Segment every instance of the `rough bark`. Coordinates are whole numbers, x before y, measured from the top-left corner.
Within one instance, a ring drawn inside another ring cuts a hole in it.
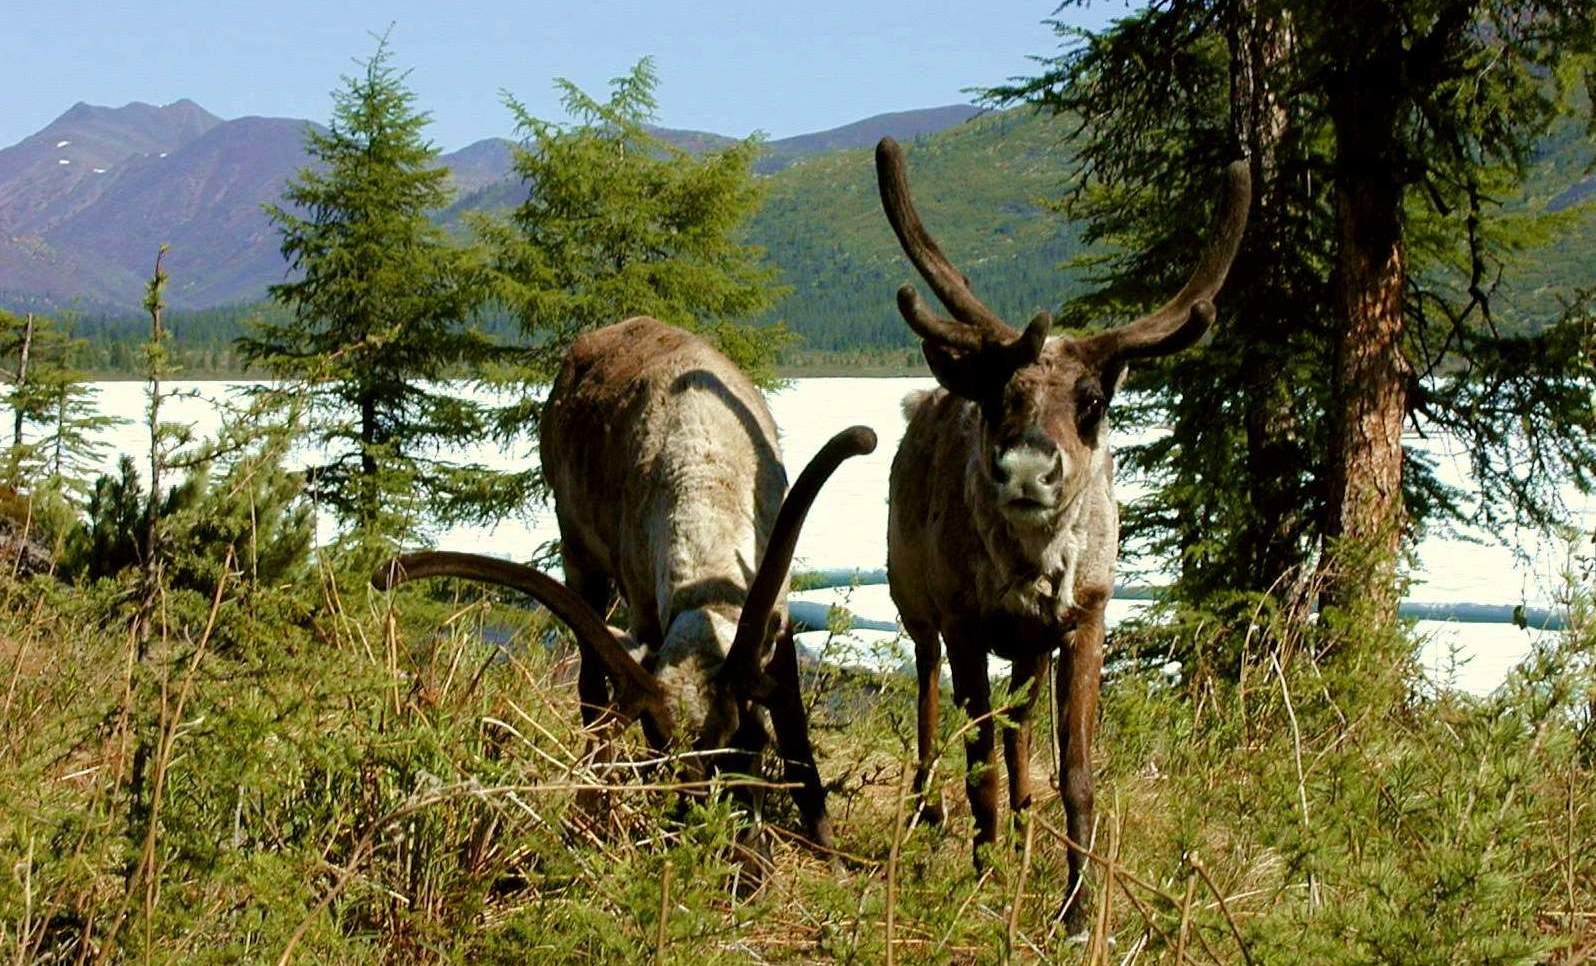
[[[1301,463],[1300,436],[1285,360],[1289,353],[1288,341],[1295,324],[1282,296],[1283,274],[1280,224],[1285,202],[1278,160],[1289,117],[1276,86],[1294,41],[1288,14],[1261,0],[1239,0],[1233,5],[1227,36],[1231,66],[1231,123],[1234,140],[1247,151],[1255,187],[1247,237],[1232,273],[1231,290],[1240,296],[1242,310],[1235,317],[1235,331],[1250,361],[1243,369],[1244,426],[1247,440],[1246,489],[1253,516],[1242,536],[1240,554],[1244,572],[1237,575],[1251,591],[1269,591],[1301,561],[1299,494],[1295,478]]]
[[[1395,620],[1397,597],[1395,563],[1404,517],[1401,487],[1403,468],[1402,431],[1410,372],[1403,350],[1403,301],[1405,262],[1402,241],[1402,196],[1396,142],[1403,50],[1394,33],[1370,47],[1368,60],[1348,66],[1331,95],[1330,110],[1336,133],[1337,305],[1332,443],[1326,533],[1342,550],[1330,558],[1325,572],[1326,604],[1358,607],[1366,616],[1385,621]]]

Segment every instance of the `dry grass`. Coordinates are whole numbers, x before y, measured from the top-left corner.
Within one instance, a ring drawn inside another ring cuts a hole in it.
[[[1578,659],[1490,706],[1416,692],[1393,704],[1359,704],[1356,684],[1288,649],[1256,654],[1245,687],[1207,676],[1170,684],[1159,672],[1120,671],[1107,685],[1098,752],[1098,825],[1090,844],[1096,914],[1084,943],[1067,937],[1057,916],[1067,869],[1057,790],[1039,793],[1035,819],[980,877],[970,865],[961,740],[970,723],[949,708],[938,783],[948,816],[940,828],[908,823],[905,776],[912,763],[912,681],[822,669],[813,675],[814,732],[839,834],[839,852],[825,855],[803,841],[781,783],[728,777],[713,788],[681,780],[628,734],[619,765],[595,763],[580,732],[569,655],[523,612],[478,598],[377,597],[322,576],[319,607],[293,612],[278,593],[242,587],[169,594],[146,667],[130,667],[126,589],[6,584],[0,619],[0,667],[8,671],[0,717],[0,844],[10,873],[0,885],[0,944],[14,962],[108,959],[270,961],[813,961],[996,962],[1589,961],[1596,941],[1596,813]],[[146,740],[155,753],[143,787],[132,787],[130,751]],[[1035,768],[1048,775],[1052,759],[1039,739]],[[764,802],[754,833],[747,802]]]

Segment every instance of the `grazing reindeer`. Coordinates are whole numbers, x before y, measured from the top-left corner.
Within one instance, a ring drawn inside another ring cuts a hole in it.
[[[1186,286],[1170,302],[1135,322],[1088,337],[1048,339],[1051,316],[1040,312],[1022,333],[1010,327],[981,303],[923,226],[911,202],[902,151],[889,137],[877,145],[877,171],[884,210],[906,254],[953,318],[937,316],[907,283],[897,293],[899,311],[920,339],[928,366],[944,390],[915,394],[904,402],[908,426],[891,467],[887,565],[891,594],[915,647],[918,684],[918,763],[913,788],[931,822],[940,810],[923,802],[937,737],[941,642],[946,643],[955,700],[978,724],[968,748],[967,790],[974,819],[976,853],[995,836],[998,777],[990,766],[995,728],[990,713],[988,654],[1012,661],[1013,724],[1003,732],[1011,807],[1017,815],[1030,805],[1029,714],[1038,687],[1057,649],[1057,733],[1068,834],[1076,844],[1087,845],[1092,829],[1093,789],[1090,748],[1096,724],[1107,600],[1111,594],[1119,531],[1105,409],[1130,360],[1171,353],[1194,343],[1213,321],[1213,305],[1244,230],[1251,186],[1245,163],[1230,165],[1216,234]],[[1083,854],[1070,849],[1067,918],[1073,932],[1085,925]]]
[[[574,341],[551,391],[539,434],[542,465],[554,495],[562,542],[565,586],[529,567],[469,554],[434,552],[400,556],[373,578],[379,588],[423,575],[465,577],[513,587],[535,596],[574,631],[581,653],[578,688],[586,726],[600,730],[638,718],[653,748],[671,748],[679,730],[714,768],[749,772],[769,739],[759,707],[766,709],[809,838],[829,849],[833,837],[801,699],[795,643],[785,604],[787,575],[803,518],[826,480],[845,458],[873,451],[876,435],[862,426],[841,432],[822,449],[788,492],[774,424],[759,390],[727,359],[700,338],[650,318],[635,318],[587,333]],[[614,583],[627,603],[630,632],[605,625]]]

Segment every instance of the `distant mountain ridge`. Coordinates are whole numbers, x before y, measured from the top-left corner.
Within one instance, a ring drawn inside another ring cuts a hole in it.
[[[756,173],[774,174],[805,158],[839,150],[871,147],[883,137],[890,136],[902,142],[937,133],[968,121],[982,113],[981,109],[968,105],[949,105],[939,107],[884,113],[832,129],[767,141],[761,157],[755,164]],[[689,152],[698,153],[734,144],[735,138],[703,131],[653,128],[650,133]]]
[[[982,113],[980,109],[967,105],[950,105],[939,107],[882,114],[829,130],[769,141],[766,154],[755,167],[763,174],[780,170],[803,158],[845,149],[872,148],[883,137],[889,136],[905,142],[953,128],[968,121]]]
[[[287,180],[309,162],[303,146],[307,120],[263,117],[221,119],[187,98],[162,106],[135,102],[116,108],[78,103],[37,133],[0,152],[0,300],[44,307],[70,303],[105,312],[136,310],[158,245],[171,245],[166,264],[173,278],[167,297],[175,308],[198,309],[261,298],[285,273],[277,238],[260,205],[278,199]],[[976,109],[958,105],[881,115],[834,129],[770,141],[757,167],[764,172],[779,171],[806,157],[835,149],[868,145],[886,134],[908,139],[944,129],[974,116]],[[451,171],[459,200],[452,212],[512,205],[524,190],[511,173],[513,141],[490,137],[439,158]],[[712,133],[659,128],[658,136],[694,153],[733,143],[732,138]]]

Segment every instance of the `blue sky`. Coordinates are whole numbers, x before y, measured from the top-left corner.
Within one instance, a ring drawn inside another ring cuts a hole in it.
[[[161,104],[187,96],[223,118],[250,114],[326,118],[338,77],[374,47],[370,34],[392,24],[397,63],[413,70],[410,83],[435,120],[428,134],[445,151],[510,131],[497,91],[507,88],[543,118],[560,116],[551,78],[564,75],[594,93],[646,53],[654,56],[661,75],[660,123],[741,136],[760,128],[774,138],[823,129],[876,113],[967,101],[960,90],[1031,71],[1026,55],[1053,52],[1057,40],[1041,21],[1054,14],[1054,0],[919,0],[791,0],[770,4],[716,0],[635,0],[450,2],[446,0],[279,0],[270,4],[199,0],[133,4],[115,0],[46,0],[9,5],[4,42],[7,82],[0,86],[0,146],[16,142],[81,100],[114,106],[137,100]],[[1085,10],[1072,6],[1058,13],[1066,21],[1096,27],[1128,12],[1127,0],[1098,0]]]

